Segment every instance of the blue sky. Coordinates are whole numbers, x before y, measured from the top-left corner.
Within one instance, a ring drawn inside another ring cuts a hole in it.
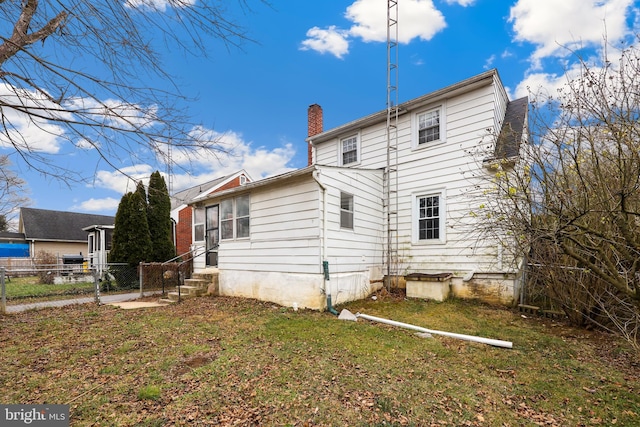
[[[226,2],[235,19],[257,43],[246,42],[240,51],[212,41],[207,58],[186,56],[182,51],[165,50],[163,65],[175,78],[184,94],[197,100],[183,106],[207,132],[220,137],[237,148],[233,157],[219,159],[201,157],[185,170],[174,167],[174,190],[179,190],[244,168],[255,179],[306,166],[307,107],[316,102],[324,109],[324,128],[328,129],[386,108],[386,0],[328,1],[273,0],[271,6],[249,0],[251,11],[243,10],[232,1]],[[627,0],[399,0],[399,100],[406,101],[493,68],[497,69],[512,98],[527,96],[527,86],[534,90],[542,87],[551,92],[564,82],[564,73],[575,70],[576,58],[569,50],[578,50],[584,57],[599,56],[605,31],[611,44],[632,39],[640,21],[639,2]],[[69,186],[35,173],[13,158],[14,168],[26,182],[32,207],[113,215],[122,194],[135,188],[123,175],[85,153],[73,167],[95,177],[92,183]],[[128,173],[147,178],[155,170],[166,171],[162,162],[132,163],[130,157],[123,155],[116,164]],[[40,149],[45,153],[56,141],[40,141]],[[147,0],[161,5],[168,0]],[[69,147],[59,152],[73,155]],[[0,155],[9,151],[0,146]]]

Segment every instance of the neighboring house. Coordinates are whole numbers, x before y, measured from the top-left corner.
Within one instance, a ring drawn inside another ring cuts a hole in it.
[[[15,232],[0,231],[0,258],[29,258],[29,245],[24,238],[24,234]]]
[[[387,271],[419,282],[407,281],[407,295],[421,297],[422,288],[430,279],[459,296],[511,303],[518,299],[521,259],[508,259],[499,243],[473,237],[477,194],[493,197],[489,190],[491,171],[482,160],[470,155],[490,133],[500,134],[492,158],[517,158],[521,144],[527,141],[527,98],[510,101],[496,71],[491,70],[456,84],[398,105],[397,158],[391,169],[398,191],[386,192],[388,162],[386,110],[326,131],[322,130],[322,109],[317,105],[309,106],[309,167],[225,190],[199,194],[190,202],[203,213],[194,222],[194,247],[207,252],[193,263],[196,271],[216,266],[219,272],[218,294],[256,298],[284,305],[322,309],[328,306],[327,294],[332,294],[334,304],[362,298],[381,287]],[[390,224],[397,224],[397,244],[388,245]],[[387,263],[392,258],[393,270]]]
[[[196,210],[194,215],[194,208],[187,203],[199,196],[209,194],[244,185],[252,180],[244,169],[237,172],[178,192],[171,196],[171,216],[172,220],[175,225],[174,234],[176,250],[179,257],[192,251],[193,233],[200,235],[203,231],[199,228],[195,231],[193,228],[194,221],[201,223],[200,216],[204,214],[204,210]]]
[[[99,274],[101,274],[105,268],[108,262],[108,255],[112,247],[112,239],[115,226],[114,224],[115,220],[115,219],[109,224],[92,224],[81,229],[87,233],[87,248],[88,250],[86,259],[90,268],[96,269]]]
[[[36,257],[41,250],[55,255],[60,258],[64,255],[72,255],[87,254],[88,244],[88,236],[85,228],[98,225],[108,225],[113,226],[115,218],[110,216],[27,208],[22,207],[20,211],[18,232],[23,234],[25,242],[29,244],[29,253],[32,258]]]

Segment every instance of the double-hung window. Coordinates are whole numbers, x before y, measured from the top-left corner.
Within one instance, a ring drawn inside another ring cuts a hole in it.
[[[340,226],[341,228],[353,230],[354,222],[354,206],[353,195],[345,193],[340,192]]]
[[[250,210],[249,195],[243,195],[235,198],[236,210],[236,238],[245,238],[249,237],[250,217]]]
[[[341,161],[341,165],[347,165],[352,163],[356,163],[359,161],[358,136],[354,135],[349,137],[341,139],[340,144]]]
[[[440,105],[440,106],[416,113],[413,120],[414,126],[413,148],[417,148],[427,146],[445,141],[446,133],[444,105]]]
[[[440,193],[422,194],[415,196],[414,203],[414,243],[443,243],[445,240],[445,209],[444,192],[438,192]]]
[[[221,240],[227,240],[237,238],[245,238],[250,236],[250,204],[249,195],[245,195],[220,201],[220,236]]]
[[[418,115],[418,126],[419,144],[435,141],[440,139],[440,110],[436,109]]]
[[[194,241],[200,242],[205,240],[205,208],[195,208],[194,211],[193,221],[194,227]]]

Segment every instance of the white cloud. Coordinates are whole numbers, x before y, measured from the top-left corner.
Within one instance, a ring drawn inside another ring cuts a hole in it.
[[[108,198],[96,199],[92,198],[75,205],[69,209],[73,211],[93,212],[116,211],[119,205],[120,199],[116,199],[111,197],[106,197]]]
[[[387,10],[386,3],[382,0],[356,0],[345,10],[345,17],[354,24],[347,30],[341,29],[333,25],[323,29],[316,27],[311,28],[307,33],[307,39],[302,42],[301,50],[313,50],[323,53],[329,53],[341,58],[349,52],[349,44],[352,39],[358,38],[365,42],[385,42],[387,38]],[[434,5],[433,0],[406,0],[398,9],[398,20],[403,24],[398,27],[398,42],[403,43],[410,43],[413,39],[429,40],[446,27],[446,23],[443,15]],[[467,5],[473,2],[469,0],[458,0],[459,4]]]
[[[125,6],[131,8],[137,8],[142,10],[146,10],[159,11],[164,12],[167,8],[171,7],[178,8],[183,8],[193,6],[196,2],[196,0],[126,0],[124,3]]]
[[[537,46],[531,58],[534,68],[540,67],[540,59],[551,56],[568,56],[572,53],[566,49],[577,49],[601,44],[605,33],[610,42],[617,42],[629,31],[626,21],[627,10],[633,4],[633,0],[602,0],[596,1],[574,0],[518,0],[516,4],[511,8],[509,20],[513,25],[516,41],[532,43]]]
[[[173,190],[177,191],[227,175],[231,174],[243,169],[255,180],[286,172],[295,168],[287,166],[295,154],[294,145],[288,142],[283,142],[281,146],[273,149],[268,149],[261,146],[255,147],[249,142],[244,141],[241,134],[234,132],[221,133],[203,128],[196,128],[193,135],[199,138],[220,144],[229,150],[229,155],[201,150],[192,151],[176,150],[172,152],[172,161],[175,165],[173,171]],[[166,170],[146,164],[139,164],[123,168],[119,171],[111,171],[101,170],[96,173],[93,186],[113,191],[121,195],[128,191],[134,191],[138,180],[142,180],[146,185],[152,172],[159,169],[164,176]],[[80,203],[83,208],[90,201]],[[165,159],[159,159],[162,163]]]
[[[84,116],[88,116],[90,120],[96,123],[104,122],[105,124],[125,129],[129,129],[144,128],[152,126],[156,123],[157,106],[153,105],[146,107],[140,105],[112,99],[100,101],[90,98],[72,98],[64,107],[75,111]]]
[[[530,74],[522,81],[516,87],[514,95],[516,99],[526,96],[532,96],[545,94],[549,96],[555,96],[558,89],[562,87],[567,82],[567,78],[563,75],[553,74],[552,73],[540,73],[534,73]]]
[[[101,170],[96,173],[93,186],[110,190],[117,192],[120,196],[130,191],[135,191],[137,182],[141,180],[146,184],[151,174],[155,170],[152,166],[144,164],[139,164],[137,165],[121,168],[120,171],[109,171]]]
[[[447,4],[457,4],[461,6],[466,7],[474,4],[476,0],[445,0]]]
[[[314,27],[308,30],[306,34],[308,38],[301,43],[301,50],[313,50],[322,54],[329,53],[338,58],[342,58],[349,50],[349,42],[347,41],[348,33],[347,31],[336,29],[336,26],[331,26],[327,29],[321,29],[318,27]]]
[[[398,10],[399,15],[398,19],[401,24],[398,28],[398,41],[402,43],[409,43],[414,39],[429,40],[437,33],[446,27],[444,17],[440,11],[435,8],[432,0],[407,0],[401,4]],[[347,8],[345,16],[354,23],[349,32],[352,36],[361,38],[365,42],[373,41],[384,42],[387,38],[387,8],[384,1],[376,0],[357,0]]]
[[[485,63],[483,67],[484,69],[488,69],[492,68],[494,62],[496,58],[496,56],[497,55],[493,54],[485,61]]]
[[[0,87],[0,102],[3,106],[2,111],[2,118],[6,132],[0,132],[0,147],[13,149],[17,148],[23,151],[30,151],[49,154],[55,154],[59,152],[64,140],[64,128],[37,116],[45,116],[48,111],[56,110],[46,96],[28,90],[16,88],[3,83]],[[26,113],[10,107],[14,105],[28,112],[32,108],[37,115]]]

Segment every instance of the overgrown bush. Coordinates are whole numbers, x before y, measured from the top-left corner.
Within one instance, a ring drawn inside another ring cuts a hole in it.
[[[635,347],[640,348],[639,334],[640,330],[640,312],[636,302],[627,294],[603,280],[588,269],[580,266],[575,260],[559,252],[553,243],[542,241],[532,247],[527,287],[527,302],[544,308],[562,311],[573,325],[589,328],[603,329],[621,335]]]
[[[54,284],[54,278],[56,275],[56,271],[58,259],[55,255],[47,251],[41,250],[36,255],[35,263],[37,267],[37,275],[40,283],[45,284]]]

